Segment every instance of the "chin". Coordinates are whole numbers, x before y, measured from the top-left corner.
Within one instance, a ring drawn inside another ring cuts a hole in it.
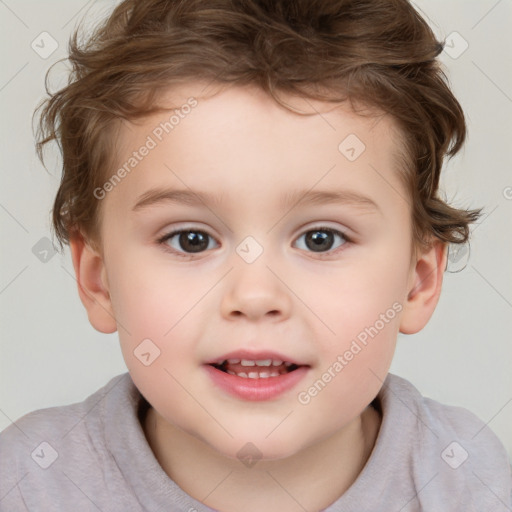
[[[202,441],[207,443],[212,449],[220,455],[230,459],[240,461],[249,467],[257,462],[269,462],[287,458],[295,455],[308,446],[303,440],[294,439],[289,436],[279,436],[276,432],[275,439],[267,438],[263,435],[255,433],[253,437],[249,434],[246,436],[236,436],[232,439],[216,439],[214,440],[202,438]]]

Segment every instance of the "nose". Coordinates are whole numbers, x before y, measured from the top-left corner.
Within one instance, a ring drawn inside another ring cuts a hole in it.
[[[289,317],[292,304],[289,290],[284,283],[285,279],[281,278],[276,270],[267,266],[267,260],[260,259],[250,264],[243,261],[237,262],[232,271],[228,274],[221,305],[221,313],[224,318],[231,320],[243,317],[250,321],[256,321],[265,318],[281,321]]]

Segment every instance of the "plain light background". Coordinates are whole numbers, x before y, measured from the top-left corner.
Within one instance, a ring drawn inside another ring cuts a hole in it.
[[[453,256],[449,268],[460,272],[445,274],[444,288],[436,312],[425,330],[413,336],[400,336],[391,371],[408,379],[426,396],[447,404],[465,407],[481,418],[503,441],[512,460],[512,240],[512,73],[509,54],[512,50],[512,2],[508,0],[423,0],[414,2],[428,20],[439,39],[447,39],[449,46],[441,57],[453,90],[466,112],[469,135],[464,151],[446,164],[442,182],[447,198],[458,207],[485,207],[484,217],[473,232],[470,257],[462,252]],[[2,250],[0,270],[0,430],[26,413],[36,409],[82,401],[116,375],[126,371],[116,334],[100,334],[91,327],[77,293],[69,249],[62,255],[48,253],[46,263],[39,259],[50,238],[50,212],[60,177],[60,159],[48,160],[49,173],[45,171],[35,154],[31,115],[44,95],[44,74],[51,64],[66,56],[69,34],[84,14],[92,25],[111,10],[115,2],[77,0],[37,2],[8,0],[0,2],[0,35],[4,53],[0,81],[0,100],[2,105],[0,219]],[[64,84],[65,76],[55,72],[52,84]],[[59,45],[48,57],[53,44]]]

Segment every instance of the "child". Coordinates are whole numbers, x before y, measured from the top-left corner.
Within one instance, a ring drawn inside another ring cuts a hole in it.
[[[512,481],[505,449],[490,429],[470,412],[422,397],[408,381],[388,373],[399,332],[412,334],[424,328],[437,305],[447,258],[447,244],[464,244],[480,211],[454,209],[437,196],[443,158],[457,154],[465,139],[464,113],[447,85],[436,58],[443,49],[428,26],[406,0],[210,0],[125,0],[84,44],[75,35],[69,48],[74,71],[69,84],[43,104],[39,148],[56,139],[63,152],[63,175],[53,209],[54,228],[61,243],[69,243],[81,298],[93,327],[106,334],[117,330],[128,372],[116,377],[81,403],[35,411],[22,417],[1,433],[0,510],[203,511],[473,511],[509,509]]]

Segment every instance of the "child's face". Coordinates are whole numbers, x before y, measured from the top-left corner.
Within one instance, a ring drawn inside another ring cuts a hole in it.
[[[266,457],[285,457],[352,425],[376,395],[389,369],[401,321],[402,308],[415,280],[411,244],[412,232],[407,192],[399,179],[395,159],[399,142],[389,118],[366,119],[318,102],[294,100],[296,108],[311,111],[310,104],[321,113],[307,118],[285,111],[257,90],[231,89],[209,99],[200,99],[201,88],[189,86],[173,93],[174,106],[186,105],[188,97],[197,95],[198,105],[187,110],[168,134],[155,129],[172,113],[153,115],[140,124],[125,125],[121,133],[120,168],[137,150],[140,160],[103,200],[102,237],[104,256],[104,282],[109,294],[125,361],[136,385],[158,413],[161,429],[178,427],[232,458],[249,441]],[[228,358],[242,359],[241,350],[247,359],[284,359],[302,366],[287,376],[253,379],[230,375],[208,364]],[[211,203],[171,201],[163,195],[177,189],[187,192],[206,192],[219,200]],[[160,244],[163,236],[179,229],[191,231],[189,241],[179,234]],[[160,193],[160,200],[135,207],[151,191]],[[319,193],[342,194],[337,201],[324,202]],[[352,133],[367,147],[363,152],[354,136],[338,146]],[[329,235],[325,227],[347,235]]]

